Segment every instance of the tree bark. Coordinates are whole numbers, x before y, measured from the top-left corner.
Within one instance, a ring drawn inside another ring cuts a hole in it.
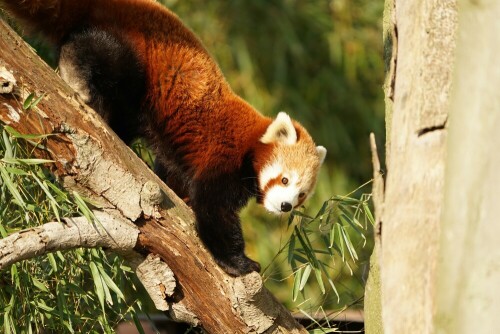
[[[437,333],[494,333],[498,331],[498,316],[500,312],[500,228],[499,220],[500,212],[500,157],[498,149],[500,142],[500,67],[498,63],[498,55],[500,51],[500,1],[486,1],[458,0],[460,9],[456,56],[456,66],[450,112],[450,127],[447,148],[445,189],[444,187],[443,219],[441,223],[440,254],[438,263],[436,288],[437,294],[435,323]]]
[[[260,276],[254,273],[238,278],[229,277],[214,262],[197,237],[194,227],[194,216],[188,207],[169,189],[154,174],[109,128],[94,111],[82,103],[72,90],[4,23],[0,21],[0,67],[5,67],[0,79],[3,83],[0,98],[0,121],[23,133],[50,134],[44,144],[46,149],[35,150],[35,156],[53,159],[55,163],[49,166],[65,188],[75,190],[96,202],[100,210],[114,210],[120,214],[120,220],[134,222],[140,231],[135,250],[157,253],[175,274],[176,286],[173,296],[167,300],[171,317],[200,326],[210,333],[290,333],[306,332],[303,328],[294,321],[290,314],[263,286]],[[36,107],[24,110],[21,103],[31,93],[44,97]]]
[[[457,10],[455,0],[387,0],[384,24],[384,37],[387,77],[384,87],[386,96],[386,125],[387,131],[385,188],[382,196],[374,197],[378,222],[381,226],[381,237],[378,243],[378,258],[380,269],[382,320],[384,333],[433,333],[434,321],[436,286],[434,282],[436,271],[442,208],[449,100],[453,69],[457,20]],[[374,332],[381,332],[379,325]]]

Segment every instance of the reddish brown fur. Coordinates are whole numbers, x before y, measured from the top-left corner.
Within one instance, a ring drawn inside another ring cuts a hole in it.
[[[68,36],[89,28],[112,36],[113,44],[122,41],[124,45],[130,47],[144,71],[145,87],[146,96],[140,101],[139,120],[156,152],[160,167],[166,167],[167,171],[163,177],[179,196],[188,197],[197,217],[199,235],[225,271],[233,275],[241,275],[260,268],[258,264],[245,256],[243,238],[237,213],[258,190],[256,174],[271,160],[277,156],[277,145],[273,143],[263,143],[259,141],[272,121],[259,113],[232,91],[217,65],[195,35],[183,25],[177,16],[156,2],[148,0],[0,0],[7,9],[37,31],[41,31],[58,46],[67,43]],[[309,135],[298,123],[294,123],[299,141],[303,146],[297,155],[292,146],[281,149],[278,155],[296,156],[290,160],[295,164],[308,164],[305,154],[312,157],[312,164],[319,164],[314,144]],[[119,84],[127,84],[126,79]]]
[[[246,152],[257,143],[260,137],[271,122],[269,118],[263,116],[243,100],[233,93],[218,67],[197,37],[183,25],[176,15],[154,1],[140,0],[115,0],[105,1],[80,0],[76,1],[11,1],[6,3],[9,10],[26,21],[34,28],[45,32],[49,38],[58,43],[71,28],[86,24],[91,24],[114,33],[132,44],[146,69],[148,101],[152,101],[151,107],[157,113],[154,117],[159,124],[169,117],[169,123],[165,130],[178,129],[180,134],[171,140],[178,144],[184,144],[189,140],[191,151],[185,157],[189,165],[193,166],[195,170],[216,169],[222,172],[239,168]],[[182,106],[182,113],[176,113],[178,106]],[[194,138],[192,133],[205,134]],[[197,171],[195,178],[199,176]]]

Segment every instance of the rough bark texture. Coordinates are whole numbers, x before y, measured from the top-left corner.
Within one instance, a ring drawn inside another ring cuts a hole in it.
[[[500,220],[500,156],[498,146],[500,142],[500,68],[498,59],[500,51],[500,2],[488,0],[481,1],[459,0],[460,11],[456,58],[456,67],[450,113],[450,127],[447,146],[448,150],[445,185],[445,199],[443,207],[442,232],[440,240],[440,254],[437,278],[436,333],[498,333],[500,307]]]
[[[40,157],[48,157],[56,161],[51,167],[54,174],[60,178],[66,188],[76,190],[97,202],[102,209],[112,209],[120,213],[120,218],[136,224],[140,230],[140,250],[158,254],[174,272],[177,284],[173,297],[168,300],[172,317],[202,326],[209,333],[233,333],[304,332],[303,328],[293,321],[290,315],[262,286],[261,278],[256,273],[236,279],[228,276],[219,269],[200,242],[194,230],[194,217],[185,204],[172,193],[132,151],[121,142],[91,109],[81,103],[72,90],[59,79],[52,69],[42,62],[9,27],[0,21],[0,67],[4,66],[16,82],[13,93],[0,95],[0,120],[22,133],[52,134],[44,144],[49,150],[35,152]],[[22,101],[32,92],[45,96],[36,107],[28,110],[22,109]]]
[[[435,309],[435,288],[434,279],[437,259],[443,191],[448,111],[455,45],[455,32],[457,24],[457,10],[455,1],[425,0],[388,0],[386,11],[385,33],[387,76],[385,87],[387,108],[387,132],[386,161],[387,171],[384,195],[376,199],[377,221],[381,222],[381,246],[379,250],[383,326],[385,333],[433,333],[433,313]]]
[[[131,252],[136,244],[139,232],[136,226],[125,220],[121,220],[118,216],[111,213],[99,212],[94,212],[98,221],[93,224],[89,223],[85,217],[68,218],[64,219],[64,223],[56,222],[48,223],[38,227],[14,233],[3,239],[0,239],[0,270],[16,262],[58,250],[67,250],[82,247],[104,247],[115,252],[120,253]]]

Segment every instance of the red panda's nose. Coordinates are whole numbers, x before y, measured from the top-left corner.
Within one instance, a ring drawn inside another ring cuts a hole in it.
[[[281,205],[281,211],[284,212],[288,212],[292,210],[292,204],[288,202],[282,202]]]

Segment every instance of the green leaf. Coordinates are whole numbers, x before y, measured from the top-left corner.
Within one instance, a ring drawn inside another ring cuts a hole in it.
[[[324,202],[322,206],[316,215],[314,219],[320,218],[318,219],[322,220],[324,214],[329,203],[327,200],[326,202]]]
[[[329,278],[328,281],[333,290],[337,297],[337,303],[340,303],[340,297],[338,292],[332,279]]]
[[[11,278],[14,283],[16,288],[19,289],[21,284],[20,283],[20,279],[19,274],[17,269],[18,265],[16,264],[12,264],[10,268],[11,274]]]
[[[37,176],[32,173],[30,173],[32,177],[38,184],[45,194],[53,204],[57,207],[59,207],[59,205],[56,200],[52,195],[48,188]]]
[[[48,163],[52,163],[56,162],[54,160],[42,159],[32,158],[28,159],[14,158],[5,157],[0,160],[6,163],[12,164],[25,165],[38,165]]]
[[[98,266],[99,271],[106,285],[112,290],[116,293],[116,295],[124,301],[125,301],[125,298],[122,292],[114,282],[108,275],[104,269],[103,267]]]
[[[32,104],[31,102],[30,108],[32,108],[36,107],[41,100],[42,100],[45,95],[45,93],[44,93],[34,101],[33,102]]]
[[[335,240],[335,224],[332,224],[330,229],[329,240],[329,248],[332,248],[334,244]]]
[[[341,234],[345,242],[347,248],[353,260],[358,260],[358,257],[354,247],[348,235],[345,231],[344,228],[341,228]]]
[[[23,109],[26,110],[30,108],[32,101],[35,96],[35,93],[30,93],[23,103]]]
[[[9,126],[4,126],[4,128],[9,134],[11,136],[14,138],[18,138],[27,140],[30,139],[41,139],[46,138],[53,135],[54,134],[22,134],[13,128]]]
[[[339,235],[339,244],[338,248],[341,254],[342,261],[345,262],[345,256],[344,241],[342,237],[341,236],[341,225],[337,224],[334,226],[337,228],[337,232]]]
[[[49,291],[44,284],[40,281],[34,276],[31,277],[31,278],[33,285],[39,289],[40,290],[49,293]]]
[[[316,262],[316,258],[312,251],[311,247],[310,246],[305,240],[304,236],[300,232],[300,231],[296,226],[295,228],[296,234],[301,245],[303,250],[305,253],[308,259],[308,262],[314,263]]]
[[[57,303],[58,313],[60,318],[60,322],[67,328],[70,333],[74,333],[74,330],[71,323],[71,315],[72,311],[68,308],[65,297],[66,296],[65,289],[65,281],[63,280],[57,284]],[[64,319],[68,318],[69,322]]]
[[[103,313],[104,313],[105,307],[105,302],[104,304],[105,297],[105,293],[102,280],[98,270],[97,267],[94,262],[90,262],[89,266],[91,270],[91,273],[93,278],[95,291],[97,295],[102,308]]]
[[[299,291],[302,291],[305,285],[306,284],[312,269],[311,265],[307,265],[302,275],[299,287]]]
[[[11,323],[10,312],[8,311],[7,310],[4,314],[4,326],[5,334],[11,334],[12,332],[12,327]]]
[[[39,299],[38,301],[32,302],[32,304],[41,309],[47,312],[51,312],[54,311],[55,308],[47,306],[44,301],[43,299]]]
[[[351,218],[343,214],[342,213],[339,217],[339,218],[344,225],[348,225],[352,227],[362,238],[365,238],[363,232],[360,230],[359,230],[358,226],[356,226]]]
[[[5,170],[10,174],[12,174],[20,176],[26,176],[30,174],[25,171],[24,170],[13,167],[7,167],[6,165]]]
[[[321,270],[318,268],[314,268],[314,274],[315,272],[316,279],[321,290],[324,295],[326,291],[322,278]]]
[[[72,192],[72,193],[75,200],[75,204],[77,205],[79,209],[82,213],[87,219],[89,223],[96,221],[95,216],[91,210],[90,210],[85,202],[81,196],[75,191]]]
[[[47,257],[51,266],[54,271],[54,272],[58,272],[58,269],[57,264],[54,257],[53,253],[49,253],[48,252]]]
[[[300,284],[302,277],[303,267],[300,267],[296,272],[294,276],[294,283],[292,293],[292,300],[295,301],[296,301],[297,298],[300,290]]]
[[[16,201],[15,203],[22,207],[24,209],[26,209],[26,204],[23,199],[17,188],[17,186],[12,180],[4,168],[0,165],[0,173],[3,180],[5,184],[9,190],[11,195],[13,196]]]
[[[375,221],[373,217],[370,209],[367,203],[363,203],[363,207],[365,215],[368,219],[371,224],[374,225],[375,225]]]
[[[295,260],[299,261],[299,262],[304,264],[305,263],[309,263],[308,259],[307,259],[304,257],[296,253],[293,256],[293,260]]]
[[[293,263],[292,262],[295,249],[295,244],[296,238],[294,233],[292,233],[290,237],[290,239],[288,249],[287,259],[289,264]]]
[[[5,129],[4,131],[2,131],[3,142],[5,146],[5,153],[4,157],[9,158],[13,158],[14,156],[13,150],[12,143]]]

